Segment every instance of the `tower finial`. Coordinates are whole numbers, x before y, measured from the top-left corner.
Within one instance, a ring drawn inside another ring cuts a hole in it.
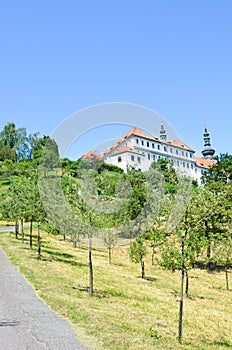
[[[203,136],[204,140],[204,147],[202,151],[203,156],[208,159],[212,159],[213,155],[214,155],[215,151],[211,146],[210,141],[210,134],[208,132],[205,117],[204,120],[204,132]]]
[[[160,137],[161,140],[166,141],[167,137],[166,130],[164,129],[163,122],[163,118],[161,118],[160,122],[161,122]]]

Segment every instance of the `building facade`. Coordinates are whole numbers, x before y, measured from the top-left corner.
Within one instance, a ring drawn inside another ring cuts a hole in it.
[[[114,144],[101,154],[98,155],[92,151],[90,151],[81,158],[89,158],[93,159],[93,157],[103,159],[106,163],[115,165],[121,168],[126,172],[130,169],[145,171],[149,169],[152,163],[160,158],[170,161],[173,166],[180,175],[188,177],[191,177],[201,183],[201,177],[214,163],[212,159],[214,152],[210,145],[210,139],[205,125],[205,131],[204,136],[205,146],[202,152],[204,156],[204,158],[195,157],[195,151],[184,143],[178,140],[167,141],[167,135],[162,123],[161,126],[159,138],[146,134],[136,127],[131,130]]]

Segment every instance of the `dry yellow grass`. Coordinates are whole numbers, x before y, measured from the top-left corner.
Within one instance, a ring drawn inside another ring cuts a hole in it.
[[[190,275],[190,298],[184,300],[183,337],[183,343],[181,347],[177,341],[180,272],[172,273],[156,266],[151,266],[151,255],[147,256],[145,265],[146,275],[149,279],[144,280],[140,278],[140,266],[130,262],[128,255],[128,245],[116,247],[113,252],[113,264],[109,266],[107,249],[100,247],[93,251],[94,279],[94,296],[90,298],[87,291],[88,281],[88,251],[86,246],[82,243],[80,248],[73,249],[70,242],[61,241],[61,237],[42,234],[42,260],[37,259],[36,251],[30,252],[27,242],[23,244],[15,240],[13,233],[0,233],[0,243],[12,261],[33,285],[38,295],[53,309],[60,315],[68,319],[77,333],[78,338],[93,349],[133,350],[168,349],[227,349],[232,346],[231,326],[232,314],[231,291],[226,291],[224,273],[209,273],[203,270],[191,270]]]

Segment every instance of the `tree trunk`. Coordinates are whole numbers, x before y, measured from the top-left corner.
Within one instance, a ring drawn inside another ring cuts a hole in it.
[[[109,263],[111,266],[112,260],[112,251],[110,247],[108,248],[109,254]]]
[[[33,248],[32,243],[32,237],[33,223],[32,218],[30,221],[30,250],[34,249]]]
[[[66,236],[64,232],[63,236],[63,240],[66,241]]]
[[[179,321],[178,336],[178,340],[181,345],[182,342],[182,328],[183,310],[183,297],[184,279],[185,271],[184,267],[185,263],[184,258],[185,258],[184,253],[185,255],[185,237],[186,236],[182,237],[182,260],[181,277],[181,281],[180,296],[179,313]]]
[[[155,254],[153,249],[152,254],[152,267],[154,264],[154,258]]]
[[[92,257],[92,239],[93,238],[89,237],[89,294],[91,298],[93,294],[93,274]]]
[[[189,292],[189,280],[188,271],[186,270],[185,272],[186,278],[185,293],[186,297],[189,297],[188,290]]]
[[[23,219],[21,219],[21,220],[21,242],[24,243],[24,227],[23,224],[24,226]]]
[[[78,243],[78,248],[80,249],[81,240],[79,234],[77,239]]]
[[[145,266],[144,261],[141,261],[142,275],[143,280],[145,277]]]
[[[76,248],[77,244],[76,233],[74,233],[73,236],[73,248]]]
[[[228,274],[228,270],[227,269],[225,270],[226,274],[226,287],[228,291],[229,289],[229,281]]]
[[[15,238],[18,239],[19,227],[18,218],[15,223]]]
[[[206,237],[208,241],[207,244],[207,252],[206,250],[207,259],[209,260],[211,256],[211,245],[210,236],[209,229],[207,221],[205,222],[206,230]],[[207,268],[210,268],[211,265],[210,260],[207,264]]]
[[[207,258],[210,258],[211,256],[211,244],[209,241],[207,248]]]
[[[40,222],[38,222],[38,255],[40,258],[41,254],[41,243],[40,228]]]

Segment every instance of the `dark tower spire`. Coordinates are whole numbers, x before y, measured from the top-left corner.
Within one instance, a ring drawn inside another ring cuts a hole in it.
[[[160,139],[164,141],[166,141],[167,137],[166,130],[165,130],[163,125],[163,121],[161,118],[161,124],[160,135]]]
[[[210,136],[207,129],[206,123],[204,123],[204,135],[203,133],[204,141],[204,147],[202,151],[203,156],[208,159],[212,159],[213,155],[214,155],[215,151],[211,146],[210,141]]]

